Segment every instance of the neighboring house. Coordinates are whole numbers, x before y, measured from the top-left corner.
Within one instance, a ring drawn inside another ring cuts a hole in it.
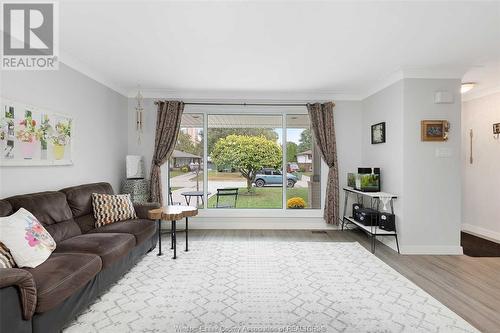
[[[172,162],[170,167],[174,169],[181,168],[184,166],[188,166],[191,170],[191,165],[200,165],[201,163],[202,158],[199,156],[189,153],[177,150],[174,150],[171,156]]]
[[[311,150],[306,150],[306,151],[299,153],[297,153],[297,163],[302,170],[307,171],[312,171],[312,163],[313,159]]]

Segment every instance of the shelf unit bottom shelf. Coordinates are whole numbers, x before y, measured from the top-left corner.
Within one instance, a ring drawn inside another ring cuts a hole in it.
[[[377,226],[366,226],[359,222],[353,219],[352,217],[344,216],[344,220],[347,220],[348,222],[353,224],[367,232],[372,235],[377,236],[395,236],[397,232],[393,231],[388,231],[381,229]]]

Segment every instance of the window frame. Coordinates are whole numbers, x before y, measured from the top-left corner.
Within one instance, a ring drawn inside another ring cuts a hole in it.
[[[233,218],[278,218],[282,217],[291,218],[322,218],[324,210],[324,200],[321,200],[321,209],[311,209],[295,210],[286,208],[286,186],[283,186],[282,195],[282,207],[270,209],[265,208],[245,209],[231,208],[207,209],[208,199],[207,191],[208,187],[208,146],[208,115],[251,115],[282,116],[282,157],[283,159],[281,172],[283,176],[287,174],[286,148],[287,136],[287,115],[308,115],[306,107],[292,106],[249,106],[207,105],[186,105],[184,112],[186,114],[199,114],[203,116],[203,139],[204,145],[203,150],[204,154],[203,159],[203,174],[204,208],[199,211],[199,217],[218,218],[216,217]],[[321,160],[321,198],[325,198],[326,188],[326,178],[325,176],[328,172],[328,168],[325,163]],[[168,181],[170,176],[168,173],[167,179]]]

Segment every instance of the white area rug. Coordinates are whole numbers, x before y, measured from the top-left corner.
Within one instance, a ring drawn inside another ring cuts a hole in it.
[[[154,250],[65,329],[66,332],[307,332],[478,332],[471,325],[356,243],[236,241],[192,241],[189,252],[179,251],[177,260],[172,260],[170,251],[166,250],[164,256],[159,258]],[[182,243],[177,249],[183,249]]]

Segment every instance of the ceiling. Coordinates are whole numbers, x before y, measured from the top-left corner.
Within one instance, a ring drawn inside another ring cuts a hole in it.
[[[464,76],[462,80],[464,82],[471,82],[475,83],[475,87],[471,90],[463,95],[463,100],[468,100],[486,95],[492,93],[496,92],[500,92],[500,60],[495,62],[490,62],[479,65],[473,66]]]
[[[122,93],[134,95],[139,83],[145,91],[145,97],[169,93],[189,98],[231,97],[240,98],[277,96],[282,99],[307,99],[311,96],[365,96],[397,71],[434,73],[447,77],[461,77],[465,72],[500,60],[500,2],[401,2],[277,1],[191,2],[131,1],[60,1],[60,45],[63,62],[79,66]]]

